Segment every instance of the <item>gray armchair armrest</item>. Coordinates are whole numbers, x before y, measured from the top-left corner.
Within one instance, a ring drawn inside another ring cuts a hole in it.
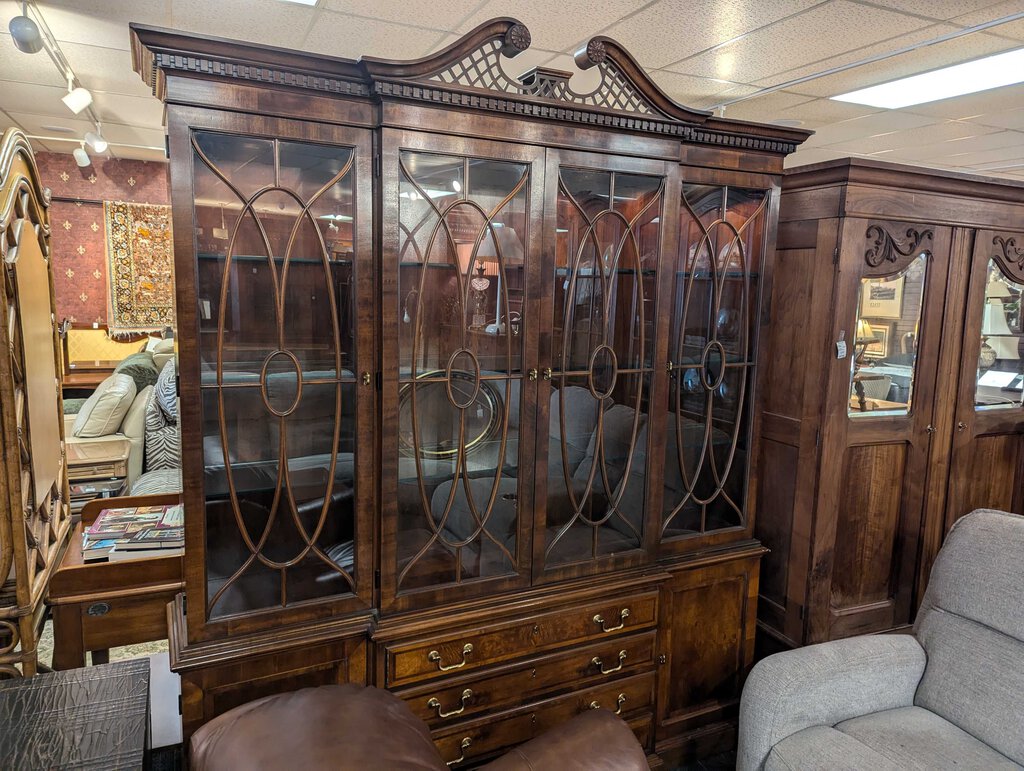
[[[762,767],[773,746],[788,736],[815,725],[831,726],[856,716],[911,705],[926,664],[926,654],[914,637],[907,635],[876,635],[834,641],[772,655],[755,665],[746,683],[741,697],[737,767],[741,771],[755,771]]]

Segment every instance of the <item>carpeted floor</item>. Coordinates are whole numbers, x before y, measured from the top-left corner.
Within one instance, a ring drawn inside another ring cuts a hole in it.
[[[156,653],[166,652],[168,649],[167,640],[113,648],[109,652],[110,661],[123,660],[149,656]],[[52,620],[47,620],[42,635],[39,641],[39,660],[48,667],[52,666],[53,644],[53,627]]]

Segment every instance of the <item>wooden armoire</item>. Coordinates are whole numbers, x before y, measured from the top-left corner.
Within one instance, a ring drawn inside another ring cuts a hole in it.
[[[905,629],[912,623],[936,554],[947,531],[958,518],[980,506],[1024,512],[1024,412],[1021,383],[1024,379],[1024,184],[855,158],[787,170],[783,182],[770,327],[771,350],[762,397],[757,536],[771,550],[761,568],[759,624],[767,650],[861,634]]]
[[[0,308],[0,434],[3,449],[0,463],[0,678],[35,675],[39,669],[38,645],[47,612],[45,598],[50,579],[65,553],[71,532],[71,512],[64,439],[63,405],[60,379],[61,361],[50,250],[49,190],[43,185],[29,139],[20,129],[7,128],[0,137],[0,270],[3,280]]]
[[[758,379],[763,369],[761,304],[769,290],[782,161],[807,132],[719,119],[670,101],[618,43],[595,37],[575,58],[598,85],[581,94],[566,71],[516,68],[531,33],[514,19],[495,19],[437,53],[416,61],[346,60],[133,26],[134,66],[166,104],[176,253],[186,521],[186,591],[169,610],[172,667],[181,674],[185,734],[221,712],[268,693],[348,680],[392,689],[428,722],[445,758],[470,765],[590,707],[613,709],[627,720],[648,750],[678,755],[729,743],[743,676],[751,661],[761,546],[753,537]]]

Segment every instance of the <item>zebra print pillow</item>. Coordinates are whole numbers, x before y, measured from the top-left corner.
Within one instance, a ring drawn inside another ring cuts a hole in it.
[[[145,408],[145,459],[147,471],[170,468],[179,468],[181,464],[181,451],[179,427],[174,423],[169,421],[159,405],[159,384],[151,394]]]
[[[168,420],[172,423],[177,423],[177,401],[176,368],[175,360],[171,358],[164,366],[157,379],[155,394],[157,404]]]

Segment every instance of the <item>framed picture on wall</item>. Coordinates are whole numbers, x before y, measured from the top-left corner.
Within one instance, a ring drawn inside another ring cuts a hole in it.
[[[867,319],[870,326],[872,335],[876,341],[867,343],[866,347],[863,354],[865,358],[874,359],[885,359],[889,354],[893,328],[894,324],[872,319]]]
[[[889,279],[866,279],[862,281],[862,293],[860,314],[861,318],[873,318],[898,319],[902,317],[902,308],[904,291],[905,275]]]

